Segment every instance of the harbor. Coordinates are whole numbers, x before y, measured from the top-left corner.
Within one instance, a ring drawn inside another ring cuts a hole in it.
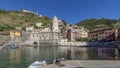
[[[120,14],[119,16],[120,10],[119,8],[120,4],[120,0],[11,0],[1,0],[0,9],[0,68],[120,68]]]
[[[66,67],[71,65],[76,66],[80,66],[79,63],[84,66],[89,67],[90,64],[91,66],[95,64],[96,62],[96,66],[95,67],[99,65],[104,65],[104,62],[105,63],[109,63],[105,65],[109,65],[113,64],[113,66],[117,65],[119,62],[119,54],[120,53],[116,52],[116,48],[107,48],[91,47],[77,47],[55,46],[49,45],[51,46],[41,46],[37,47],[27,46],[20,46],[19,48],[15,49],[4,48],[0,50],[0,68],[26,68],[35,61],[45,60],[47,63],[47,67],[45,68],[51,68],[49,67],[54,68],[53,67],[58,68],[59,67],[54,64],[53,63],[53,59],[54,59],[59,56],[60,57],[66,58],[65,59],[64,63],[63,61],[62,63],[66,65]],[[52,67],[50,66],[54,66]],[[116,63],[113,63],[114,62]]]

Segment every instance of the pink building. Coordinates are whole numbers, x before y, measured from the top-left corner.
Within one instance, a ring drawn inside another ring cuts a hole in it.
[[[63,37],[63,38],[67,39],[67,30],[69,30],[65,27],[64,27],[62,28],[61,29],[61,33]]]
[[[76,30],[78,29],[68,29],[67,34],[68,41],[74,42],[76,40],[77,36],[77,31]]]

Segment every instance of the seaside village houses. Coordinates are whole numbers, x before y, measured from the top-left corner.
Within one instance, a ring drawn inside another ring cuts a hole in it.
[[[71,27],[68,23],[66,26],[63,26],[59,27],[59,25],[61,25],[63,23],[60,19],[59,21],[55,15],[52,20],[52,27],[46,27],[42,26],[42,23],[36,23],[36,26],[40,27],[38,29],[34,29],[34,27],[30,26],[32,27],[26,27],[26,32],[22,32],[20,29],[20,28],[15,30],[11,30],[10,33],[10,38],[11,36],[10,40],[12,40],[9,42],[14,43],[20,44],[18,43],[29,45],[37,44],[38,45],[50,43],[48,44],[56,44],[60,43],[61,44],[69,42],[76,42],[76,39],[79,38],[87,38],[88,36],[88,32],[90,31],[86,29],[82,26],[83,27],[79,27],[76,25],[72,25]]]
[[[36,42],[38,43],[36,44],[49,43],[61,43],[72,42],[76,42],[77,37],[78,39],[81,38],[86,38],[90,37],[92,38],[96,38],[96,41],[105,42],[109,42],[114,41],[116,40],[115,37],[116,32],[114,27],[110,27],[98,29],[93,29],[95,30],[90,31],[87,29],[83,27],[85,26],[78,27],[80,26],[75,25],[71,25],[71,27],[68,23],[67,25],[63,27],[59,27],[59,25],[61,21],[57,19],[57,17],[55,16],[52,21],[52,28],[46,27],[48,28],[42,27],[39,29],[33,29],[33,27],[29,27],[27,30],[27,35],[28,35],[26,44],[27,43],[32,44]],[[120,29],[119,27],[117,34],[118,35],[117,40],[119,40],[120,40]]]
[[[120,27],[117,31],[117,32],[116,34],[116,29],[113,27],[109,27],[107,28],[103,28],[94,30],[89,32],[88,36],[94,38],[96,38],[96,41],[103,42],[109,42],[116,41],[120,40]],[[117,35],[117,38],[115,38],[115,35]]]
[[[71,25],[73,26],[67,25],[66,27],[62,27],[61,32],[61,33],[63,36],[63,38],[67,38],[68,42],[76,42],[76,39],[79,38],[87,38],[88,36],[88,32],[90,31],[86,29],[82,26],[83,27],[79,27],[76,25]]]
[[[47,43],[52,44],[62,43],[67,42],[75,42],[76,38],[81,37],[88,37],[88,30],[83,27],[80,27],[79,29],[79,27],[75,25],[71,26],[67,25],[66,27],[59,27],[59,25],[63,22],[60,20],[58,20],[56,16],[54,16],[52,22],[52,28],[48,27],[42,27],[40,26],[41,24],[40,23],[38,24],[37,22],[37,26],[38,25],[41,27],[39,29],[33,29],[33,27],[30,27],[26,28],[26,32],[28,37],[27,38],[27,42],[26,40],[25,44],[30,44],[31,45],[35,43],[39,45]]]

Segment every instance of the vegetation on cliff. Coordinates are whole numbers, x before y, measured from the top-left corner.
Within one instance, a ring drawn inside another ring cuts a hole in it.
[[[99,29],[100,28],[113,27],[113,25],[117,23],[119,20],[114,20],[102,18],[103,19],[87,19],[82,21],[76,24],[79,26],[83,26],[89,30]]]
[[[35,26],[35,24],[39,22],[40,24],[41,22],[43,27],[44,26],[50,27],[52,23],[51,20],[52,19],[46,16],[40,16],[34,13],[26,12],[25,12],[21,10],[17,11],[19,10],[16,11],[16,10],[5,11],[7,10],[0,10],[0,31],[5,31],[13,29],[15,29],[15,27],[20,27],[25,28],[27,26]]]

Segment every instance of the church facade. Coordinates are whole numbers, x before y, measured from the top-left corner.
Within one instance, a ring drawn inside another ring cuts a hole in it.
[[[36,29],[32,30],[31,32],[27,32],[28,36],[28,43],[31,45],[35,43],[37,43],[39,45],[47,43],[52,43],[50,44],[54,43],[58,43],[60,40],[60,36],[59,27],[57,26],[59,26],[57,17],[55,16],[54,15],[52,22],[52,29],[48,27],[44,28],[46,27],[38,29]]]

